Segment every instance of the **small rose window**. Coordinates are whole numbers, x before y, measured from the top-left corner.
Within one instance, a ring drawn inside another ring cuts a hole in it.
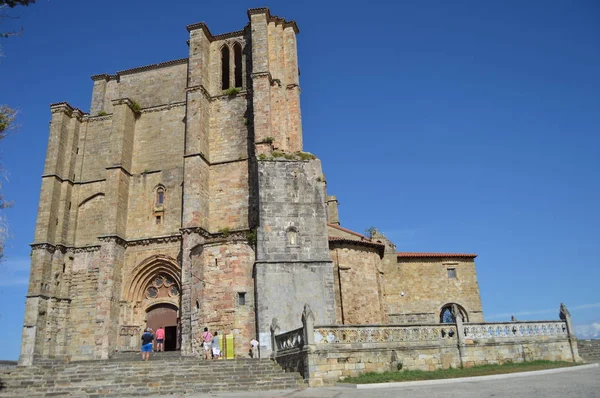
[[[180,295],[180,290],[179,286],[173,277],[165,274],[156,274],[151,280],[148,285],[146,289],[146,298],[149,299],[176,297]]]

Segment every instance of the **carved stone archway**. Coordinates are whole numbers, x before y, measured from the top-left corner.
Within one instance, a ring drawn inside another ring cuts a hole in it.
[[[168,331],[169,338],[178,340],[175,344],[169,346],[179,348],[179,337],[180,331],[179,322],[181,303],[181,266],[174,258],[164,255],[154,255],[144,260],[135,267],[124,284],[123,299],[121,306],[121,326],[126,328],[135,329],[140,332],[149,325],[155,329],[159,326],[164,326]],[[168,324],[148,325],[149,317],[155,319],[157,309],[171,309]],[[136,336],[135,341],[131,339],[123,339],[123,349],[130,349],[136,347],[140,336]]]

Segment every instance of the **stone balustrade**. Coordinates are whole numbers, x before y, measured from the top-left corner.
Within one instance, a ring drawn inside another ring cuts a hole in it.
[[[275,343],[277,347],[277,351],[286,350],[296,348],[301,348],[304,344],[303,331],[303,327],[298,329],[292,330],[275,336]]]
[[[537,337],[545,336],[568,337],[567,325],[565,321],[535,321],[531,322],[513,322],[491,323],[464,323],[464,335],[466,339],[499,338],[503,339],[508,338]]]
[[[315,344],[342,343],[368,343],[372,342],[376,343],[409,342],[451,340],[457,340],[457,330],[455,325],[451,324],[424,324],[420,325],[339,325],[315,326],[314,334],[315,338]]]
[[[273,358],[288,371],[301,373],[312,387],[335,383],[341,377],[356,376],[365,372],[397,371],[399,365],[408,370],[429,370],[540,360],[567,361],[580,362],[577,343],[572,331],[570,315],[563,303],[560,307],[559,321],[539,321],[484,323],[463,323],[461,317],[456,317],[456,323],[389,325],[314,325],[314,315],[307,303],[301,317],[303,327],[277,335],[278,326],[275,321],[271,329],[274,349]]]

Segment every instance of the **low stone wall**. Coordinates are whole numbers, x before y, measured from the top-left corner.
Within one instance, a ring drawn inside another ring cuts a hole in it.
[[[277,349],[275,358],[285,370],[300,372],[309,382],[310,386],[330,385],[345,377],[371,372],[395,371],[399,369],[414,370],[431,370],[474,366],[478,365],[541,360],[579,361],[576,345],[574,352],[565,321],[549,321],[545,322],[493,323],[464,324],[460,330],[453,324],[409,325],[343,325],[315,326],[313,331],[314,340],[307,344],[309,330],[299,329],[275,337]]]
[[[578,344],[579,352],[582,358],[587,362],[600,362],[600,339],[593,339],[589,340],[578,340]]]

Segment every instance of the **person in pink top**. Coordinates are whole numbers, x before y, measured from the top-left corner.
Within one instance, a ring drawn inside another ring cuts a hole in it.
[[[209,332],[207,327],[205,327],[201,337],[202,339],[203,347],[205,355],[205,360],[208,360],[212,350],[212,343],[213,335]]]
[[[165,332],[163,326],[160,326],[156,331],[157,353],[158,352],[160,351],[164,352],[164,346]]]

